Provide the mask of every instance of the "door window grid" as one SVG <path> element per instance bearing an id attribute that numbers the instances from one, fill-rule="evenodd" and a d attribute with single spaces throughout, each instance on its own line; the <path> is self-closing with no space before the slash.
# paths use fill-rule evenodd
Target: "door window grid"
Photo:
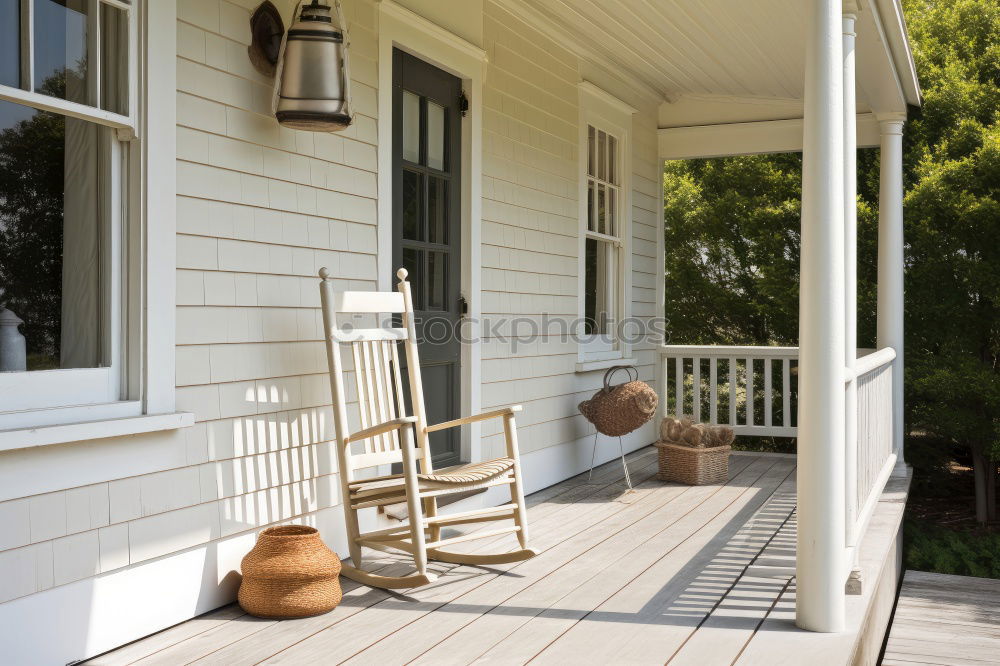
<path id="1" fill-rule="evenodd" d="M 447 287 L 449 278 L 448 256 L 449 251 L 447 197 L 449 185 L 447 133 L 448 113 L 446 108 L 430 99 L 407 90 L 403 90 L 402 115 L 403 201 L 403 264 L 409 273 L 413 291 L 414 306 L 417 310 L 440 311 L 448 309 Z"/>

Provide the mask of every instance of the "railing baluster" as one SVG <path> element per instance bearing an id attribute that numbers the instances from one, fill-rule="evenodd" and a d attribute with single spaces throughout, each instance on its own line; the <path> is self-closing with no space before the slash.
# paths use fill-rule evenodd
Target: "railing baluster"
<path id="1" fill-rule="evenodd" d="M 754 394 L 753 390 L 754 378 L 754 364 L 752 358 L 745 358 L 745 365 L 746 389 L 746 426 L 754 426 Z"/>
<path id="2" fill-rule="evenodd" d="M 709 371 L 710 370 L 709 380 L 710 396 L 710 423 L 714 424 L 718 424 L 718 414 L 717 403 L 718 399 L 717 382 L 717 358 L 713 356 L 710 359 Z"/>
<path id="3" fill-rule="evenodd" d="M 791 427 L 791 408 L 790 363 L 790 359 L 786 358 L 782 360 L 782 405 L 783 407 L 782 422 L 783 427 Z"/>
<path id="4" fill-rule="evenodd" d="M 772 426 L 772 359 L 764 357 L 764 424 L 767 428 Z"/>
<path id="5" fill-rule="evenodd" d="M 737 404 L 736 393 L 737 379 L 736 381 L 737 365 L 736 358 L 730 356 L 729 361 L 729 425 L 734 427 L 737 423 L 737 415 L 736 408 Z"/>
<path id="6" fill-rule="evenodd" d="M 692 412 L 693 416 L 693 420 L 697 423 L 701 421 L 701 377 L 700 358 L 696 356 L 692 358 L 693 367 L 692 365 L 693 388 L 692 392 L 693 398 Z"/>
<path id="7" fill-rule="evenodd" d="M 683 418 L 684 400 L 683 381 L 684 377 L 683 366 L 683 356 L 678 356 L 675 360 L 675 380 L 676 394 L 675 417 L 679 419 Z"/>

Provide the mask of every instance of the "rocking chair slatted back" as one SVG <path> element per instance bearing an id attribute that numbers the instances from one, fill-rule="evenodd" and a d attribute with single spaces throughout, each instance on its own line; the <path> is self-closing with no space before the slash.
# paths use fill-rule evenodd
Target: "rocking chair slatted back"
<path id="1" fill-rule="evenodd" d="M 351 451 L 358 445 L 347 441 L 351 433 L 372 427 L 406 416 L 399 347 L 400 342 L 405 345 L 409 366 L 418 363 L 414 330 L 410 323 L 412 309 L 407 307 L 409 300 L 403 292 L 334 292 L 331 279 L 321 270 L 321 296 L 334 411 L 338 462 L 348 481 L 353 480 L 355 470 L 373 466 L 402 462 L 400 430 L 394 430 L 361 440 L 363 450 Z M 342 328 L 337 323 L 337 314 L 403 315 L 404 327 Z M 346 405 L 348 397 L 342 377 L 353 368 L 360 423 L 357 428 L 349 428 Z M 343 357 L 348 354 L 353 367 L 347 368 Z M 421 456 L 421 467 L 425 469 L 429 456 Z M 418 430 L 424 425 L 418 412 Z M 418 396 L 411 390 L 411 400 L 418 401 Z M 419 446 L 427 438 L 418 435 Z M 413 387 L 413 373 L 411 368 L 410 380 Z"/>

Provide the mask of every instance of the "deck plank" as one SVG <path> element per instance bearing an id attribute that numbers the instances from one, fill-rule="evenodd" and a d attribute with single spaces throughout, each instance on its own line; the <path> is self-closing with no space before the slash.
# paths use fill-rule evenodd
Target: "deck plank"
<path id="1" fill-rule="evenodd" d="M 670 553 L 644 568 L 595 610 L 563 634 L 536 657 L 535 662 L 543 664 L 567 663 L 585 658 L 593 663 L 664 663 L 714 605 L 733 580 L 732 572 L 707 570 L 740 528 L 768 500 L 778 487 L 794 475 L 794 465 L 788 462 L 776 464 L 758 480 L 741 488 L 737 485 L 727 487 L 689 516 L 690 527 L 694 528 Z M 689 589 L 698 590 L 687 598 L 680 598 Z"/>
<path id="2" fill-rule="evenodd" d="M 978 665 L 996 664 L 1000 658 L 1000 581 L 987 579 L 912 571 L 906 571 L 904 577 L 883 661 L 886 666 L 920 664 Z"/>
<path id="3" fill-rule="evenodd" d="M 480 656 L 486 662 L 490 657 L 482 655 L 493 645 L 499 643 L 538 616 L 549 610 L 562 618 L 576 608 L 563 603 L 565 597 L 582 587 L 591 591 L 608 581 L 606 570 L 633 550 L 646 544 L 694 511 L 708 497 L 720 491 L 720 486 L 696 488 L 676 487 L 672 500 L 611 536 L 566 564 L 512 596 L 491 598 L 495 606 L 479 617 L 465 617 L 465 626 L 457 627 L 455 633 L 420 656 L 418 663 L 468 663 Z M 503 660 L 509 663 L 521 663 L 531 658 L 539 650 L 532 650 L 527 639 L 520 637 L 512 648 L 501 650 Z M 437 633 L 441 630 L 428 621 L 421 627 L 413 627 L 415 634 L 430 631 Z M 738 477 L 750 461 L 736 461 L 733 475 Z M 755 461 L 758 467 L 747 472 L 748 476 L 758 474 L 771 464 Z M 666 495 L 669 489 L 661 487 L 657 492 Z M 664 550 L 655 546 L 646 546 L 658 551 Z M 455 620 L 449 619 L 448 624 L 455 625 Z M 661 557 L 663 552 L 657 552 L 656 557 Z"/>

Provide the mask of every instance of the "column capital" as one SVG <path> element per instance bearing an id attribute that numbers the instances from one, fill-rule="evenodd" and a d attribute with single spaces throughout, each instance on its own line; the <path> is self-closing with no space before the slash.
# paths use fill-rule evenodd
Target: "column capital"
<path id="1" fill-rule="evenodd" d="M 846 7 L 842 17 L 842 33 L 846 36 L 856 37 L 855 22 L 856 24 L 857 16 L 855 13 L 846 11 Z"/>
<path id="2" fill-rule="evenodd" d="M 879 123 L 881 134 L 902 134 L 903 127 L 907 119 L 906 112 L 892 112 L 882 113 L 876 112 L 874 115 Z"/>

